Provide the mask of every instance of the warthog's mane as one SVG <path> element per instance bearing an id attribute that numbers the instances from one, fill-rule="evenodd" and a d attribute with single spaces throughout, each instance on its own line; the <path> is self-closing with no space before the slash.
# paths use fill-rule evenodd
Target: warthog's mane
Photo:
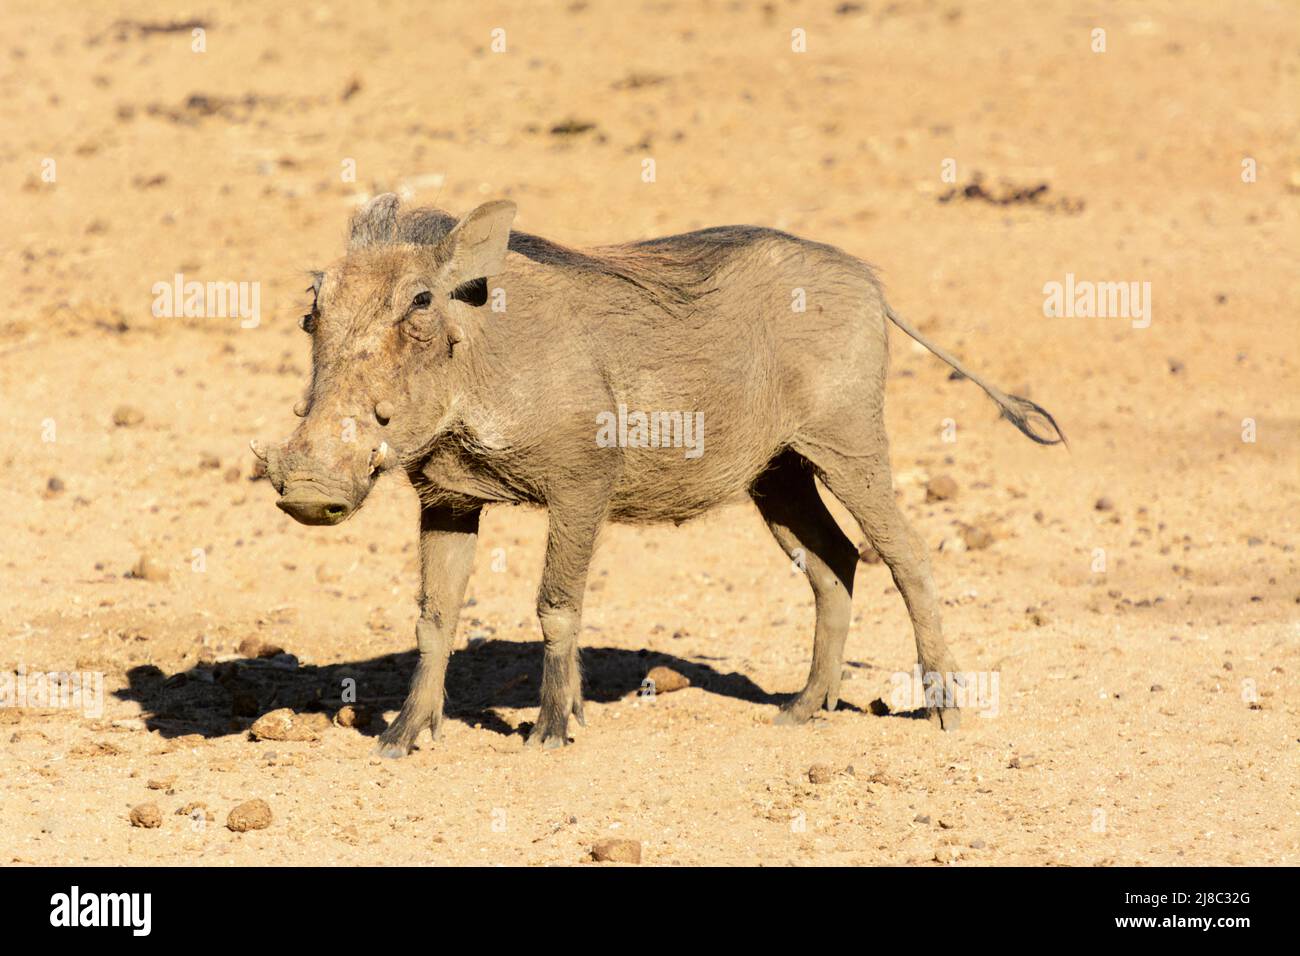
<path id="1" fill-rule="evenodd" d="M 508 249 L 536 263 L 574 274 L 578 278 L 607 278 L 635 287 L 643 299 L 674 315 L 691 311 L 703 297 L 715 291 L 718 271 L 740 253 L 769 238 L 800 243 L 795 237 L 772 229 L 743 225 L 716 227 L 678 235 L 582 250 L 568 247 L 545 238 L 516 230 L 511 232 Z M 455 225 L 458 219 L 440 209 L 424 208 L 405 211 L 399 216 L 392 242 L 435 246 Z"/>

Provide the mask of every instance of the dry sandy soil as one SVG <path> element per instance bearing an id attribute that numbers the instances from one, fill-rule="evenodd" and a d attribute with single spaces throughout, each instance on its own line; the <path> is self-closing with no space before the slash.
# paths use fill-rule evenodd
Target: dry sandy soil
<path id="1" fill-rule="evenodd" d="M 0 861 L 7 864 L 580 863 L 601 839 L 641 840 L 644 864 L 1295 864 L 1300 862 L 1300 596 L 1296 516 L 1300 431 L 1300 166 L 1297 159 L 1300 13 L 1288 2 L 1097 3 L 900 0 L 770 2 L 312 3 L 271 4 L 7 3 L 0 17 L 0 169 L 3 173 L 0 454 L 0 670 L 103 672 L 103 713 L 0 707 Z M 307 529 L 279 513 L 246 448 L 249 437 L 284 438 L 308 373 L 304 272 L 340 254 L 346 217 L 359 199 L 390 188 L 461 213 L 491 196 L 517 200 L 520 228 L 583 246 L 739 221 L 774 226 L 839 245 L 878 264 L 897 308 L 996 382 L 1053 410 L 1071 448 L 1036 447 L 1004 424 L 978 389 L 896 334 L 888 401 L 898 496 L 932 551 L 950 643 L 963 667 L 999 678 L 997 715 L 969 712 L 959 734 L 941 734 L 908 705 L 876 713 L 915 653 L 903 604 L 881 564 L 860 565 L 842 708 L 795 729 L 770 725 L 781 696 L 801 688 L 811 652 L 811 595 L 745 502 L 679 528 L 608 528 L 596 560 L 584 634 L 589 723 L 563 751 L 525 751 L 520 731 L 534 718 L 541 656 L 533 610 L 544 514 L 505 508 L 488 514 L 450 678 L 451 714 L 441 740 L 396 763 L 371 757 L 375 735 L 399 703 L 412 662 L 416 581 L 414 492 L 387 478 L 356 517 L 337 529 Z M 261 320 L 154 317 L 152 286 L 174 277 L 261 283 Z M 1151 283 L 1152 320 L 1044 316 L 1044 284 L 1066 278 Z M 316 741 L 251 741 L 251 719 L 282 706 L 326 724 Z M 691 688 L 641 701 L 636 688 L 656 663 L 690 677 Z M 225 827 L 229 809 L 256 797 L 271 807 L 270 827 L 239 834 Z M 331 723 L 347 677 L 377 720 L 358 728 Z M 927 504 L 927 481 L 954 478 L 956 497 Z M 162 826 L 133 827 L 130 810 L 156 803 Z M 245 660 L 258 641 L 293 656 Z M 190 17 L 206 27 L 204 52 L 193 51 Z M 792 29 L 807 30 L 807 52 L 792 52 Z M 200 801 L 212 822 L 176 814 Z M 941 173 L 955 159 L 957 196 Z"/>

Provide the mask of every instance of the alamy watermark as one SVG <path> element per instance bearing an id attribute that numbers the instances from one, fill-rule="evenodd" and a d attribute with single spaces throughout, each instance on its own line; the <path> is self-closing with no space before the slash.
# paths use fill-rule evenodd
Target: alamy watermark
<path id="1" fill-rule="evenodd" d="M 891 675 L 890 710 L 896 713 L 929 708 L 957 708 L 979 712 L 981 717 L 991 718 L 999 715 L 1000 671 L 972 671 L 948 673 L 923 672 L 918 664 L 911 672 L 897 672 Z"/>
<path id="2" fill-rule="evenodd" d="M 1152 317 L 1151 282 L 1096 282 L 1076 279 L 1073 273 L 1067 273 L 1064 282 L 1050 281 L 1044 285 L 1042 291 L 1044 295 L 1043 313 L 1045 317 L 1086 318 L 1128 318 L 1134 329 L 1144 329 L 1150 326 Z"/>
<path id="3" fill-rule="evenodd" d="M 85 718 L 100 718 L 103 713 L 103 694 L 104 676 L 102 672 L 53 672 L 37 671 L 29 673 L 25 666 L 20 666 L 15 672 L 0 671 L 0 707 L 70 710 L 79 710 Z"/>
<path id="4" fill-rule="evenodd" d="M 596 443 L 598 447 L 653 448 L 683 448 L 685 459 L 697 459 L 704 453 L 704 412 L 658 411 L 648 413 L 637 410 L 629 411 L 625 404 L 620 403 L 616 412 L 602 411 L 596 415 L 597 428 Z"/>
<path id="5" fill-rule="evenodd" d="M 159 318 L 239 318 L 241 328 L 252 329 L 260 324 L 260 282 L 213 281 L 205 282 L 186 279 L 183 273 L 176 273 L 171 282 L 155 282 L 151 289 L 153 295 L 152 314 Z"/>

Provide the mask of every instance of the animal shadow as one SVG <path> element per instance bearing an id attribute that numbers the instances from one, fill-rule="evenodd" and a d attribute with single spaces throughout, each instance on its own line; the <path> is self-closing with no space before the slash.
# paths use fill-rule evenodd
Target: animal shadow
<path id="1" fill-rule="evenodd" d="M 115 695 L 141 705 L 147 729 L 169 738 L 195 733 L 210 738 L 244 733 L 256 718 L 275 709 L 289 708 L 298 713 L 324 713 L 333 718 L 349 702 L 361 715 L 356 729 L 372 737 L 383 731 L 382 711 L 398 709 L 405 698 L 418 655 L 413 651 L 379 656 L 367 660 L 325 665 L 300 665 L 294 657 L 283 653 L 271 658 L 243 658 L 199 665 L 169 675 L 155 665 L 136 666 L 127 673 L 128 685 Z M 539 643 L 490 640 L 452 654 L 447 675 L 445 716 L 510 736 L 526 729 L 510 725 L 493 708 L 538 708 L 542 655 Z M 707 664 L 644 650 L 597 647 L 582 649 L 585 700 L 611 703 L 637 691 L 650 667 L 668 666 L 707 692 L 759 704 L 778 704 L 794 695 L 767 693 L 742 674 L 720 672 Z"/>

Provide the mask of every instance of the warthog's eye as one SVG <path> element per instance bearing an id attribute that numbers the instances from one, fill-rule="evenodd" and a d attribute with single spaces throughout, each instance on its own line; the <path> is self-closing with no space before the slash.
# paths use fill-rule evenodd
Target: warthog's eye
<path id="1" fill-rule="evenodd" d="M 315 312 L 311 312 L 302 316 L 299 323 L 301 329 L 309 334 L 313 334 L 315 330 L 317 316 Z"/>
<path id="2" fill-rule="evenodd" d="M 428 291 L 422 291 L 414 296 L 410 307 L 415 310 L 422 310 L 428 308 L 432 301 L 432 294 Z"/>

